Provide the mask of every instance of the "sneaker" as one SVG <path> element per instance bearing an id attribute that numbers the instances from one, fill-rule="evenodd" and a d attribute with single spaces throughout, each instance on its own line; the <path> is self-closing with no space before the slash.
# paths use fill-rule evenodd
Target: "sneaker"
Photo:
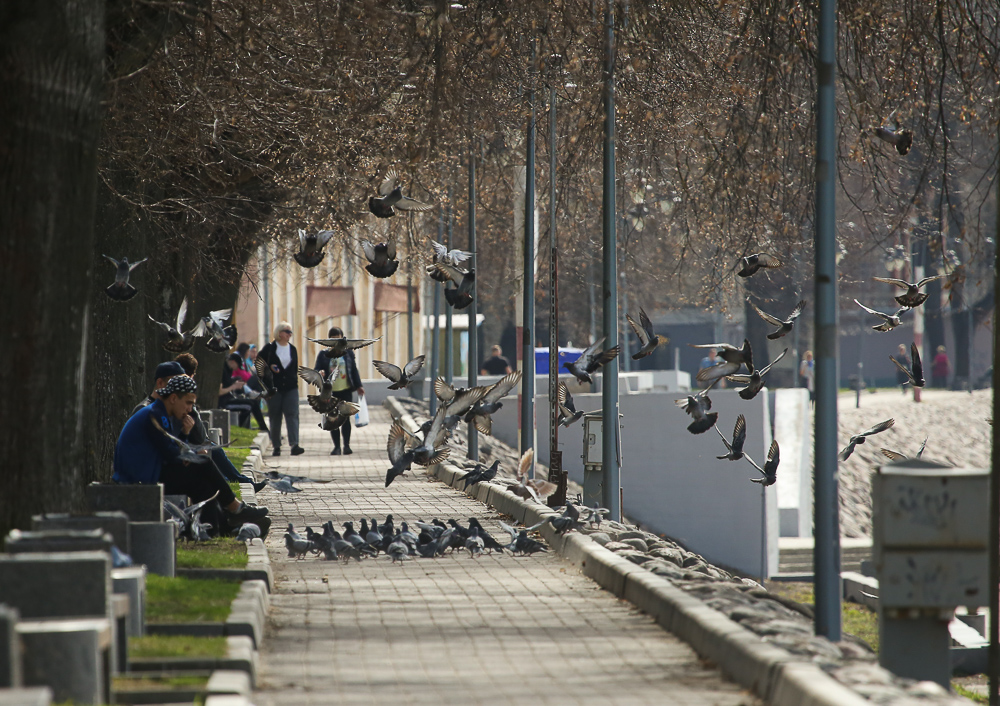
<path id="1" fill-rule="evenodd" d="M 228 512 L 228 524 L 233 527 L 238 527 L 247 521 L 259 525 L 258 521 L 267 516 L 269 511 L 267 507 L 262 507 L 250 506 L 245 503 L 241 503 L 240 509 L 236 513 Z"/>
<path id="2" fill-rule="evenodd" d="M 345 445 L 343 451 L 344 455 L 349 455 L 353 453 L 353 451 L 350 446 L 346 445 Z"/>
<path id="3" fill-rule="evenodd" d="M 294 445 L 291 449 L 291 455 L 295 456 L 296 455 L 300 455 L 304 453 L 304 449 L 297 445 Z"/>
<path id="4" fill-rule="evenodd" d="M 330 454 L 335 456 L 337 455 L 341 455 L 341 449 L 338 445 L 337 447 L 334 447 Z"/>
<path id="5" fill-rule="evenodd" d="M 252 482 L 252 484 L 255 494 L 261 491 L 263 488 L 267 486 L 268 482 L 267 480 L 264 480 L 260 482 Z"/>
<path id="6" fill-rule="evenodd" d="M 274 448 L 272 452 L 272 456 L 279 456 L 281 455 L 281 451 L 280 447 L 276 447 L 278 448 Z"/>

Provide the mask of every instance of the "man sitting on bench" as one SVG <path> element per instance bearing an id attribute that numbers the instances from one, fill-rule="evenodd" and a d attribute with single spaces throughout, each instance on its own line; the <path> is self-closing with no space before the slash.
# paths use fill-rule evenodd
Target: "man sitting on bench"
<path id="1" fill-rule="evenodd" d="M 194 423 L 191 413 L 196 397 L 197 385 L 193 379 L 184 375 L 171 377 L 164 388 L 157 390 L 157 399 L 131 416 L 121 431 L 115 448 L 113 481 L 124 484 L 144 484 L 163 483 L 165 494 L 187 495 L 196 503 L 208 499 L 218 492 L 217 500 L 226 511 L 228 524 L 233 528 L 238 528 L 245 522 L 260 524 L 268 513 L 267 507 L 251 507 L 237 500 L 227 481 L 210 458 L 204 463 L 191 463 L 180 459 L 180 446 L 163 432 L 184 440 Z"/>

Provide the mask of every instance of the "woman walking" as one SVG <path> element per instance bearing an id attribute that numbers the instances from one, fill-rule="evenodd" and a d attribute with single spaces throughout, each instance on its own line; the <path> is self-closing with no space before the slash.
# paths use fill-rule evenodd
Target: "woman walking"
<path id="1" fill-rule="evenodd" d="M 287 322 L 280 322 L 274 331 L 274 340 L 263 347 L 258 355 L 270 368 L 277 393 L 268 401 L 268 412 L 270 423 L 270 436 L 273 449 L 272 456 L 281 456 L 281 420 L 284 419 L 292 455 L 300 455 L 305 451 L 298 445 L 299 437 L 299 424 L 298 361 L 297 349 L 290 342 L 292 334 L 291 324 Z"/>
<path id="2" fill-rule="evenodd" d="M 356 364 L 356 359 L 353 350 L 347 350 L 344 355 L 336 358 L 331 357 L 326 349 L 318 354 L 314 368 L 324 374 L 328 380 L 332 381 L 332 393 L 334 397 L 349 402 L 353 402 L 353 393 L 356 389 L 361 397 L 365 394 Z M 351 432 L 351 420 L 347 419 L 342 426 L 330 432 L 334 445 L 331 455 L 348 455 L 353 453 L 350 444 Z M 328 338 L 344 338 L 344 332 L 338 327 L 334 327 L 329 330 Z M 343 448 L 341 444 L 341 437 L 343 437 Z"/>
<path id="3" fill-rule="evenodd" d="M 950 372 L 950 362 L 946 352 L 945 346 L 939 345 L 936 350 L 936 354 L 933 360 L 932 367 L 932 387 L 944 389 L 947 388 L 947 379 Z"/>

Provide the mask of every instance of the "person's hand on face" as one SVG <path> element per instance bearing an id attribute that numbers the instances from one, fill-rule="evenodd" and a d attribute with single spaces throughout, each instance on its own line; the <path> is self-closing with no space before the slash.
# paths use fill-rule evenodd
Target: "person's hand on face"
<path id="1" fill-rule="evenodd" d="M 181 426 L 184 434 L 189 434 L 195 424 L 195 420 L 190 415 L 186 415 L 181 421 Z"/>

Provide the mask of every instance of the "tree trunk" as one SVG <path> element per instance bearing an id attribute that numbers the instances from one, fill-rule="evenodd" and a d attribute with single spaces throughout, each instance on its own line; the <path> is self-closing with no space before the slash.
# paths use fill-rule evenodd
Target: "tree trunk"
<path id="1" fill-rule="evenodd" d="M 94 344 L 90 322 L 94 283 L 93 224 L 101 111 L 102 63 L 104 48 L 104 2 L 100 0 L 5 0 L 0 6 L 0 196 L 0 328 L 7 337 L 7 364 L 0 368 L 0 448 L 4 448 L 5 468 L 0 477 L 0 533 L 29 526 L 31 514 L 72 510 L 80 506 L 82 498 L 82 456 L 86 418 L 96 412 L 84 388 L 88 348 Z"/>

